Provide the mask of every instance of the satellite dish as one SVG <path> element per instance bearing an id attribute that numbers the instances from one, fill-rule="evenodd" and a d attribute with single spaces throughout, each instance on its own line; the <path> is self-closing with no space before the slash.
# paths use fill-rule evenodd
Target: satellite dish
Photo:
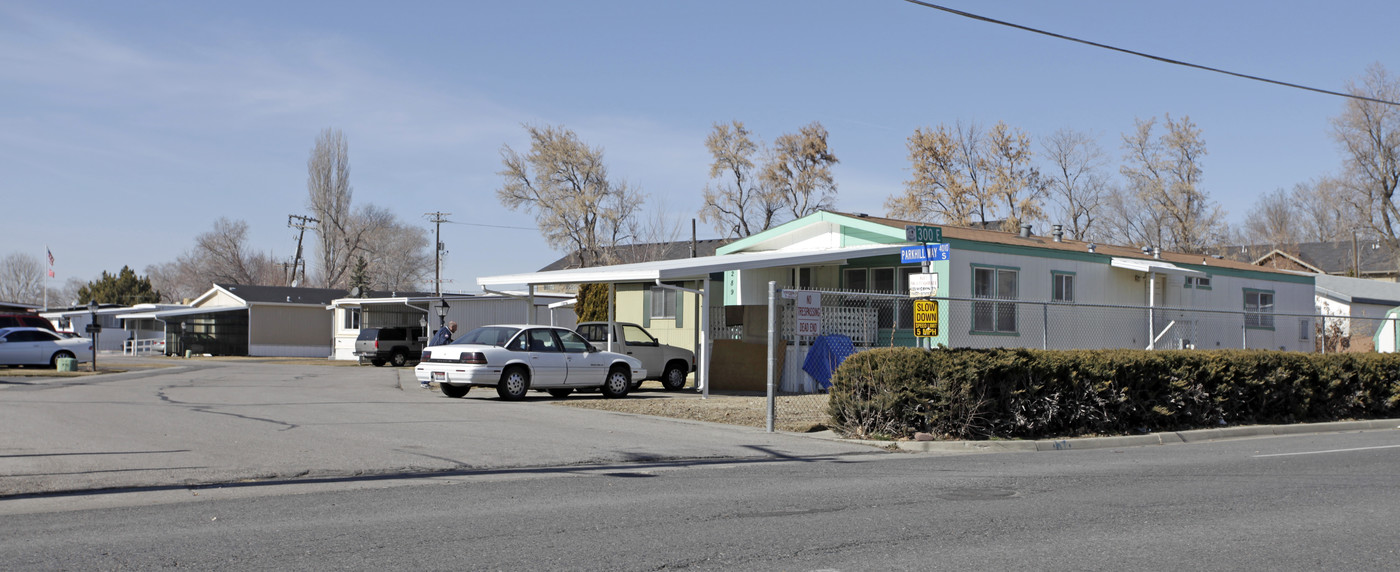
<path id="1" fill-rule="evenodd" d="M 349 293 L 350 297 L 355 298 L 360 297 L 361 293 L 360 287 L 356 286 L 351 288 Z"/>

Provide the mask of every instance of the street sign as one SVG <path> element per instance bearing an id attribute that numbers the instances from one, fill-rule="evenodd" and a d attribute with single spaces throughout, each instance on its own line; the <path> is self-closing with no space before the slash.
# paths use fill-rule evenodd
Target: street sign
<path id="1" fill-rule="evenodd" d="M 919 337 L 935 337 L 939 335 L 939 305 L 937 301 L 931 300 L 915 300 L 913 308 L 914 312 L 914 336 Z"/>
<path id="2" fill-rule="evenodd" d="M 934 273 L 909 274 L 909 296 L 919 298 L 936 296 L 938 289 L 938 274 Z"/>
<path id="3" fill-rule="evenodd" d="M 942 242 L 942 227 L 915 225 L 905 225 L 906 237 L 906 241 L 912 242 L 935 243 Z"/>
<path id="4" fill-rule="evenodd" d="M 821 293 L 816 291 L 799 291 L 796 300 L 796 314 L 797 336 L 817 336 L 821 334 Z"/>
<path id="5" fill-rule="evenodd" d="M 947 244 L 930 244 L 928 245 L 922 245 L 902 247 L 900 252 L 901 258 L 901 263 L 914 263 L 926 261 L 941 261 L 949 259 L 950 251 L 950 246 Z"/>
<path id="6" fill-rule="evenodd" d="M 92 323 L 86 325 L 85 329 L 86 333 L 94 333 L 102 331 L 102 325 L 99 323 Z"/>

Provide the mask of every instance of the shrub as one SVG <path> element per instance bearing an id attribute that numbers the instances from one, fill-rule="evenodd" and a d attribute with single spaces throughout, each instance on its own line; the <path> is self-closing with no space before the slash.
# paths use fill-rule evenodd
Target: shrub
<path id="1" fill-rule="evenodd" d="M 1400 411 L 1400 354 L 1316 354 L 1236 350 L 1204 351 L 952 349 L 886 348 L 862 352 L 848 358 L 834 375 L 829 405 L 833 428 L 857 436 L 908 436 L 920 431 L 956 439 L 1029 438 L 1164 431 L 1242 423 L 1283 423 L 1383 417 Z"/>

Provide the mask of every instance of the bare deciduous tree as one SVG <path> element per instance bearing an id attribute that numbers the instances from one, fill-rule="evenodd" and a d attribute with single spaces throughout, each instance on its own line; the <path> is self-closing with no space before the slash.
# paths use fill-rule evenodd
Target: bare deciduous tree
<path id="1" fill-rule="evenodd" d="M 1168 114 L 1165 119 L 1165 132 L 1160 137 L 1153 135 L 1157 119 L 1138 120 L 1134 131 L 1123 136 L 1126 163 L 1119 169 L 1127 181 L 1128 191 L 1150 211 L 1137 214 L 1155 221 L 1157 238 L 1148 244 L 1182 252 L 1200 253 L 1219 242 L 1223 231 L 1223 212 L 1201 187 L 1202 172 L 1200 161 L 1207 151 L 1199 129 L 1187 116 L 1177 122 Z M 1125 221 L 1120 226 L 1142 225 Z M 1134 213 L 1120 213 L 1130 217 Z"/>
<path id="2" fill-rule="evenodd" d="M 767 191 L 782 198 L 785 207 L 794 219 L 820 211 L 834 208 L 837 186 L 829 168 L 840 161 L 828 148 L 828 131 L 818 122 L 814 122 L 799 129 L 798 133 L 778 136 L 761 173 L 762 184 Z"/>
<path id="3" fill-rule="evenodd" d="M 36 256 L 19 252 L 13 252 L 0 259 L 0 301 L 6 301 L 34 305 L 41 304 L 44 299 L 44 267 L 40 259 Z"/>
<path id="4" fill-rule="evenodd" d="M 580 267 L 596 266 L 603 261 L 604 248 L 626 241 L 628 225 L 645 198 L 639 190 L 609 180 L 602 149 L 585 145 L 573 131 L 560 127 L 524 126 L 532 139 L 529 154 L 521 155 L 506 145 L 501 152 L 504 169 L 498 173 L 504 178 L 503 186 L 497 190 L 498 199 L 511 210 L 523 209 L 534 214 L 536 222 L 547 242 L 555 249 L 578 253 Z"/>
<path id="5" fill-rule="evenodd" d="M 430 280 L 434 261 L 430 248 L 431 240 L 426 229 L 405 224 L 391 216 L 380 231 L 370 236 L 364 249 L 370 288 L 383 291 L 405 291 L 414 289 Z"/>
<path id="6" fill-rule="evenodd" d="M 1333 135 L 1344 151 L 1344 184 L 1356 205 L 1361 209 L 1362 218 L 1393 252 L 1400 252 L 1400 206 L 1396 202 L 1396 192 L 1400 185 L 1400 108 L 1370 101 L 1348 99 L 1344 112 L 1333 120 Z M 1370 65 L 1360 82 L 1349 82 L 1348 91 L 1353 94 L 1390 101 L 1400 100 L 1400 81 L 1390 76 L 1385 68 L 1378 63 Z"/>
<path id="7" fill-rule="evenodd" d="M 1008 126 L 1003 122 L 998 122 L 987 135 L 985 157 L 988 180 L 988 191 L 999 203 L 1003 220 L 1002 231 L 1015 232 L 1022 223 L 1030 223 L 1044 219 L 1044 203 L 1045 187 L 1038 170 L 1031 162 L 1032 153 L 1030 139 L 1022 132 Z"/>
<path id="8" fill-rule="evenodd" d="M 709 174 L 714 183 L 705 187 L 704 204 L 700 212 L 700 220 L 714 224 L 716 230 L 725 236 L 744 237 L 769 229 L 773 226 L 782 204 L 755 179 L 753 157 L 762 150 L 742 123 L 736 120 L 728 124 L 715 124 L 712 133 L 706 138 L 706 146 L 713 158 Z"/>
<path id="9" fill-rule="evenodd" d="M 1322 177 L 1294 185 L 1291 195 L 1297 209 L 1297 217 L 1303 242 L 1328 242 L 1349 239 L 1353 232 L 1367 227 L 1359 214 L 1362 210 L 1351 199 L 1356 195 L 1343 192 L 1342 182 L 1333 177 Z"/>
<path id="10" fill-rule="evenodd" d="M 942 124 L 935 128 L 918 128 L 907 140 L 913 178 L 905 183 L 905 194 L 887 198 L 885 205 L 891 216 L 920 220 L 936 220 L 952 225 L 986 224 L 994 204 L 986 185 L 984 172 L 985 162 L 982 156 L 982 134 L 977 124 L 973 123 L 965 125 L 960 122 L 952 128 Z"/>
<path id="11" fill-rule="evenodd" d="M 248 241 L 248 224 L 242 220 L 232 220 L 222 217 L 214 222 L 211 230 L 197 235 L 192 248 L 178 256 L 174 261 L 146 266 L 145 272 L 154 289 L 161 293 L 163 301 L 177 303 L 194 297 L 206 291 L 215 283 L 253 285 L 282 284 L 282 275 L 278 265 L 270 254 L 250 248 Z"/>
<path id="12" fill-rule="evenodd" d="M 1244 223 L 1244 239 L 1247 244 L 1267 246 L 1267 248 L 1293 251 L 1302 240 L 1299 213 L 1292 194 L 1282 189 L 1278 189 L 1273 192 L 1260 196 L 1246 216 Z"/>
<path id="13" fill-rule="evenodd" d="M 308 207 L 319 221 L 316 225 L 317 280 L 323 287 L 333 287 L 346 279 L 356 253 L 349 236 L 355 229 L 351 206 L 353 190 L 349 182 L 348 142 L 339 129 L 327 128 L 320 133 L 308 160 Z"/>
<path id="14" fill-rule="evenodd" d="M 1095 224 L 1099 219 L 1109 191 L 1108 181 L 1103 172 L 1107 162 L 1099 145 L 1087 134 L 1069 129 L 1059 129 L 1042 143 L 1043 151 L 1051 166 L 1051 175 L 1046 177 L 1050 201 L 1054 206 L 1054 221 L 1065 225 L 1070 237 L 1075 240 L 1093 240 L 1099 236 Z"/>

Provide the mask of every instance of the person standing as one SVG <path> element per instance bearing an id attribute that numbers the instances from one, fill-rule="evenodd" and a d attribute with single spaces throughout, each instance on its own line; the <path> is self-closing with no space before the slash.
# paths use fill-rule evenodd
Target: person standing
<path id="1" fill-rule="evenodd" d="M 429 342 L 428 346 L 436 346 L 450 344 L 453 339 L 453 335 L 457 329 L 457 323 L 454 321 L 450 321 L 435 333 Z M 427 389 L 431 387 L 427 381 L 420 382 L 420 388 Z"/>

